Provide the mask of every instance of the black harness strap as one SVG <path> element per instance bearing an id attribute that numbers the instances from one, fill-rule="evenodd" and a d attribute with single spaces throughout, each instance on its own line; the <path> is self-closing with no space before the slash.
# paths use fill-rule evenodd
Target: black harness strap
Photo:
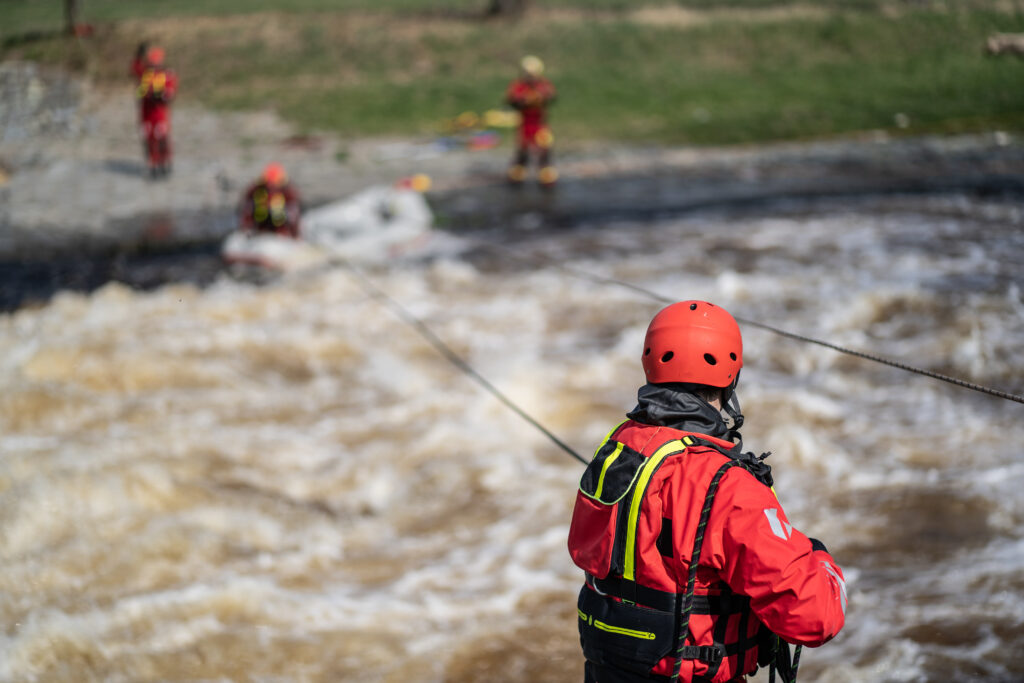
<path id="1" fill-rule="evenodd" d="M 737 653 L 738 657 L 738 666 L 743 668 L 748 648 L 747 632 L 749 627 L 749 611 L 745 611 L 741 614 L 738 633 L 740 638 L 739 642 L 741 647 Z M 754 643 L 758 643 L 758 639 L 755 633 Z"/>
<path id="2" fill-rule="evenodd" d="M 707 663 L 716 670 L 718 666 L 724 657 L 728 656 L 722 648 L 716 644 L 711 646 L 686 646 L 682 648 L 681 653 L 682 657 L 686 659 L 696 659 Z"/>
<path id="3" fill-rule="evenodd" d="M 724 643 L 728 629 L 730 620 L 727 616 L 723 616 L 716 621 L 715 626 L 712 632 L 712 638 L 714 646 L 722 646 L 724 649 Z M 719 661 L 709 664 L 708 670 L 705 675 L 712 678 L 716 675 L 721 664 L 721 659 Z M 735 654 L 736 650 L 743 646 L 742 642 L 736 644 L 736 648 L 729 654 Z M 746 635 L 740 631 L 738 635 L 741 639 Z"/>
<path id="4" fill-rule="evenodd" d="M 671 681 L 677 681 L 680 674 L 682 660 L 686 658 L 686 650 L 685 641 L 689 634 L 689 618 L 693 607 L 696 576 L 706 528 L 710 515 L 711 508 L 721 479 L 730 468 L 741 465 L 739 461 L 730 459 L 718 469 L 712 479 L 707 492 L 697 528 L 694 545 L 691 557 L 686 589 L 679 612 L 679 621 L 680 625 L 673 671 Z"/>
<path id="5" fill-rule="evenodd" d="M 634 602 L 644 606 L 666 612 L 675 612 L 678 605 L 678 594 L 659 590 L 638 584 L 620 577 L 611 577 L 600 579 L 588 574 L 587 581 L 593 589 L 599 593 L 609 595 Z"/>

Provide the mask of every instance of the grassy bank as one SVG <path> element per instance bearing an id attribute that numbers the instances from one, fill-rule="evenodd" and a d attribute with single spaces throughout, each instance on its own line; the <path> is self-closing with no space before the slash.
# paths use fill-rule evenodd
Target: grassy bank
<path id="1" fill-rule="evenodd" d="M 1024 32 L 1024 0 L 1001 2 L 786 2 L 782 0 L 692 1 L 677 3 L 564 0 L 540 2 L 526 19 L 512 23 L 479 20 L 472 15 L 486 4 L 483 0 L 350 0 L 341 11 L 329 0 L 298 0 L 279 12 L 269 0 L 170 3 L 88 0 L 84 6 L 97 34 L 79 42 L 46 33 L 60 28 L 59 2 L 45 3 L 0 1 L 4 19 L 2 56 L 69 64 L 112 86 L 128 87 L 127 64 L 136 43 L 143 38 L 161 41 L 181 78 L 184 98 L 223 108 L 273 107 L 302 128 L 334 130 L 344 135 L 437 133 L 441 122 L 465 110 L 480 111 L 496 107 L 522 53 L 541 54 L 562 96 L 551 116 L 559 141 L 594 139 L 720 144 L 816 138 L 880 128 L 910 134 L 1000 129 L 1024 130 L 1024 58 L 985 56 L 984 40 L 992 32 Z"/>

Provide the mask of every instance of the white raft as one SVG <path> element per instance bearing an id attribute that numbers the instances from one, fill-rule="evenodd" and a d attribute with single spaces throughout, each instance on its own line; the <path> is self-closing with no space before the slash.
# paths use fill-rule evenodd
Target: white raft
<path id="1" fill-rule="evenodd" d="M 354 196 L 318 207 L 303 214 L 301 239 L 294 239 L 273 234 L 236 231 L 227 236 L 222 246 L 222 258 L 231 266 L 261 268 L 274 271 L 290 272 L 325 265 L 338 258 L 360 263 L 382 263 L 422 250 L 430 240 L 433 215 L 422 194 L 414 190 L 401 187 L 372 186 Z"/>
<path id="2" fill-rule="evenodd" d="M 228 235 L 221 246 L 221 256 L 231 269 L 243 272 L 248 268 L 287 272 L 305 269 L 325 264 L 330 261 L 330 254 L 319 248 L 302 240 L 269 233 L 236 230 Z"/>

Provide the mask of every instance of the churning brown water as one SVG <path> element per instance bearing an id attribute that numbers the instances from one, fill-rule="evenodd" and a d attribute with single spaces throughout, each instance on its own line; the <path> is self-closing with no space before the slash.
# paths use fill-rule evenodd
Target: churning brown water
<path id="1" fill-rule="evenodd" d="M 7 681 L 581 681 L 574 597 L 581 579 L 564 546 L 580 465 L 448 363 L 340 267 L 298 275 L 259 287 L 222 278 L 205 289 L 176 284 L 141 293 L 113 283 L 88 295 L 67 293 L 0 318 L 0 679 Z M 1016 392 L 1024 390 L 1024 216 L 1018 204 L 954 197 L 847 201 L 528 234 L 516 248 L 545 258 L 531 262 L 456 251 L 369 272 L 374 282 L 422 319 L 485 377 L 585 456 L 634 403 L 643 331 L 659 304 L 627 289 L 574 278 L 554 263 L 628 281 L 669 297 L 709 299 L 744 317 Z M 851 592 L 847 627 L 833 643 L 803 653 L 801 681 L 1024 681 L 1024 414 L 1022 406 L 745 327 L 746 363 L 740 388 L 747 447 L 771 451 L 779 495 L 796 526 L 825 542 L 846 571 Z"/>

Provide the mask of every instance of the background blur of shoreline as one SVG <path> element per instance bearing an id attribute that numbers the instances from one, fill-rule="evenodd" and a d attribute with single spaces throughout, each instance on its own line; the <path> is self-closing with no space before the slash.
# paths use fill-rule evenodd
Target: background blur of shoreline
<path id="1" fill-rule="evenodd" d="M 140 40 L 162 43 L 182 83 L 181 101 L 231 110 L 272 109 L 301 131 L 329 131 L 345 136 L 434 134 L 458 113 L 496 108 L 522 53 L 541 54 L 562 96 L 551 113 L 559 150 L 593 139 L 680 144 L 729 144 L 818 138 L 877 130 L 903 135 L 1013 130 L 1024 128 L 1024 89 L 1020 57 L 986 55 L 985 42 L 989 34 L 1024 32 L 1024 2 L 1017 0 L 821 0 L 814 2 L 751 0 L 631 3 L 617 0 L 536 0 L 525 17 L 517 20 L 482 20 L 485 0 L 371 0 L 345 3 L 345 10 L 326 0 L 302 0 L 284 5 L 270 0 L 166 3 L 89 0 L 83 3 L 83 17 L 95 34 L 77 41 L 64 38 L 60 2 L 0 0 L 0 59 L 25 59 L 62 65 L 89 77 L 97 88 L 124 89 L 129 81 L 126 64 Z"/>
<path id="2" fill-rule="evenodd" d="M 349 138 L 325 133 L 301 134 L 272 112 L 217 112 L 191 103 L 174 107 L 176 172 L 156 184 L 146 177 L 135 134 L 135 113 L 130 89 L 99 91 L 78 76 L 31 62 L 0 62 L 0 312 L 43 301 L 61 289 L 89 292 L 111 280 L 146 289 L 181 281 L 202 285 L 212 283 L 223 269 L 219 254 L 220 241 L 234 228 L 237 193 L 268 158 L 280 160 L 290 171 L 309 207 L 347 197 L 373 184 L 390 184 L 413 173 L 427 173 L 433 181 L 428 197 L 439 228 L 450 234 L 492 231 L 511 241 L 537 230 L 562 231 L 584 224 L 643 220 L 717 209 L 769 210 L 780 203 L 842 197 L 963 193 L 1011 200 L 1024 194 L 1024 147 L 1013 133 L 994 131 L 954 136 L 892 137 L 881 131 L 854 138 L 751 146 L 681 146 L 594 141 L 578 142 L 557 156 L 564 177 L 558 193 L 508 192 L 503 183 L 509 143 L 485 150 L 454 147 L 438 136 Z"/>

